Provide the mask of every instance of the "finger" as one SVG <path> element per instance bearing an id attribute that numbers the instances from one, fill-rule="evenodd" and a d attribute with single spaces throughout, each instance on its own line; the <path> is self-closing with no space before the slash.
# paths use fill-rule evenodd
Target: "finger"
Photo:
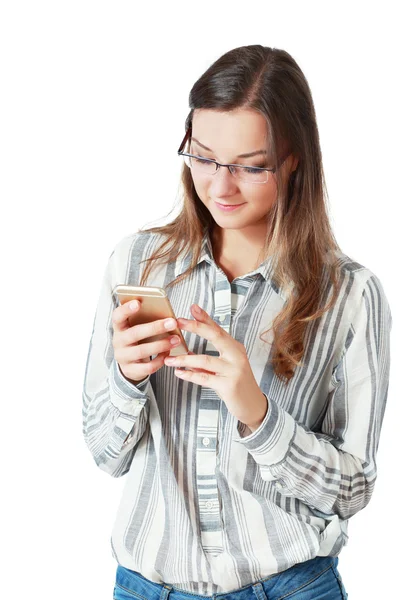
<path id="1" fill-rule="evenodd" d="M 225 365 L 221 358 L 203 354 L 199 355 L 192 354 L 190 355 L 181 355 L 177 357 L 166 357 L 164 363 L 169 366 L 184 368 L 193 368 L 200 369 L 204 371 L 219 375 L 224 375 L 225 369 L 224 370 Z"/>
<path id="2" fill-rule="evenodd" d="M 199 369 L 192 367 L 185 367 L 188 369 L 201 372 L 205 372 L 204 371 L 203 369 Z M 188 354 L 193 356 L 194 354 L 195 356 L 195 353 L 191 351 L 189 351 Z"/>
<path id="3" fill-rule="evenodd" d="M 150 357 L 154 355 L 158 355 L 162 352 L 165 356 L 169 356 L 170 351 L 175 347 L 171 342 L 171 336 L 168 337 L 158 341 L 131 345 L 125 345 L 115 348 L 114 353 L 118 357 L 120 361 L 129 362 L 133 362 L 145 360 L 150 360 Z"/>
<path id="4" fill-rule="evenodd" d="M 139 310 L 141 305 L 140 300 L 136 299 L 132 302 L 137 302 L 138 304 L 136 308 L 131 308 L 131 302 L 127 301 L 119 306 L 113 311 L 112 318 L 112 322 L 114 330 L 120 332 L 125 330 L 131 326 L 129 321 L 129 317 L 133 314 L 136 314 Z"/>
<path id="5" fill-rule="evenodd" d="M 134 345 L 148 338 L 161 335 L 164 340 L 168 335 L 177 334 L 178 332 L 175 319 L 173 319 L 173 324 L 166 327 L 165 324 L 168 318 L 164 318 L 146 323 L 140 323 L 133 325 L 120 334 L 121 342 L 125 345 Z"/>
<path id="6" fill-rule="evenodd" d="M 159 353 L 156 357 L 151 360 L 151 358 L 144 359 L 140 362 L 147 364 L 150 363 L 149 366 L 146 366 L 145 371 L 141 378 L 143 378 L 150 374 L 152 374 L 162 367 L 166 353 Z M 138 363 L 134 361 L 128 361 L 127 365 L 131 363 L 137 365 Z"/>
<path id="7" fill-rule="evenodd" d="M 219 376 L 208 372 L 202 372 L 187 370 L 185 371 L 175 370 L 174 373 L 178 378 L 189 381 L 192 383 L 205 387 L 208 387 L 216 390 L 219 382 Z"/>
<path id="8" fill-rule="evenodd" d="M 236 341 L 214 321 L 210 325 L 197 320 L 191 320 L 179 318 L 177 320 L 178 327 L 183 330 L 191 332 L 204 338 L 211 342 L 220 353 L 220 354 L 229 352 L 229 348 L 232 350 L 232 344 Z"/>
<path id="9" fill-rule="evenodd" d="M 204 372 L 204 370 L 202 369 L 198 369 L 194 367 L 186 367 L 187 369 L 195 371 Z M 195 353 L 191 351 L 188 351 L 188 355 L 195 356 Z M 167 366 L 169 366 L 170 365 L 165 365 Z M 168 356 L 165 357 L 168 358 Z M 165 364 L 165 360 L 164 363 Z"/>

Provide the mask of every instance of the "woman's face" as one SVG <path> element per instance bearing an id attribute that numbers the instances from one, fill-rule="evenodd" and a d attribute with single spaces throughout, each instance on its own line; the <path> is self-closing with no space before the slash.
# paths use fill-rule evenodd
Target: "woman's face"
<path id="1" fill-rule="evenodd" d="M 216 160 L 221 163 L 233 163 L 248 166 L 272 166 L 265 154 L 261 153 L 249 158 L 242 158 L 238 155 L 265 150 L 265 139 L 267 132 L 267 125 L 264 117 L 255 111 L 244 109 L 237 109 L 231 112 L 221 112 L 208 109 L 195 109 L 192 122 L 192 138 L 189 153 Z M 194 186 L 200 199 L 210 212 L 218 226 L 225 229 L 249 229 L 249 233 L 255 233 L 254 226 L 259 225 L 261 229 L 265 228 L 265 217 L 275 202 L 277 193 L 276 176 L 269 171 L 267 183 L 254 183 L 244 182 L 233 176 L 227 168 L 221 167 L 213 175 L 191 170 Z M 222 210 L 217 203 L 243 205 L 230 212 Z M 285 168 L 290 161 L 286 161 L 281 169 Z M 203 146 L 210 148 L 206 151 Z"/>

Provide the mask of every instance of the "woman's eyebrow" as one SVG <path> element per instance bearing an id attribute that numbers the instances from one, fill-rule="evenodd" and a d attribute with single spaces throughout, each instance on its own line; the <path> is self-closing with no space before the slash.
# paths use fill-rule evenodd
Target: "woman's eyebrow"
<path id="1" fill-rule="evenodd" d="M 257 150 L 259 151 L 254 151 L 249 153 L 245 153 L 237 156 L 236 158 L 247 158 L 262 154 L 266 155 L 268 153 L 264 150 Z M 199 142 L 196 138 L 193 137 L 190 139 L 203 148 L 208 151 L 213 152 L 211 149 Z"/>

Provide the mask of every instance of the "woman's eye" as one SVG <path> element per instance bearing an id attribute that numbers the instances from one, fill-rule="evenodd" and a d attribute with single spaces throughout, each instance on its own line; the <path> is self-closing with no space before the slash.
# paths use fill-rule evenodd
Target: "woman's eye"
<path id="1" fill-rule="evenodd" d="M 250 173 L 258 173 L 260 168 L 266 168 L 261 166 L 259 167 L 245 167 L 246 171 Z"/>
<path id="2" fill-rule="evenodd" d="M 210 161 L 210 159 L 208 159 L 201 157 L 195 157 L 191 160 L 195 160 L 193 161 L 202 163 Z"/>

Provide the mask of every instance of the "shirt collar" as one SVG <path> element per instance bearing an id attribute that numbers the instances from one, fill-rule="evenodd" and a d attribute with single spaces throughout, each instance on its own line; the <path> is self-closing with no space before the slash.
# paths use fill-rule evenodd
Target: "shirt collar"
<path id="1" fill-rule="evenodd" d="M 281 295 L 283 299 L 287 300 L 288 294 L 284 292 L 283 288 L 279 286 L 273 278 L 272 256 L 262 262 L 256 269 L 247 274 L 247 277 L 254 276 L 258 273 L 263 277 L 265 281 L 270 283 L 277 294 Z M 204 261 L 206 261 L 216 269 L 218 268 L 213 255 L 212 246 L 208 230 L 206 230 L 203 236 L 199 258 L 196 264 L 199 265 Z M 193 251 L 191 249 L 183 258 L 181 255 L 177 261 L 176 270 L 176 277 L 182 273 L 189 267 L 191 260 Z"/>

